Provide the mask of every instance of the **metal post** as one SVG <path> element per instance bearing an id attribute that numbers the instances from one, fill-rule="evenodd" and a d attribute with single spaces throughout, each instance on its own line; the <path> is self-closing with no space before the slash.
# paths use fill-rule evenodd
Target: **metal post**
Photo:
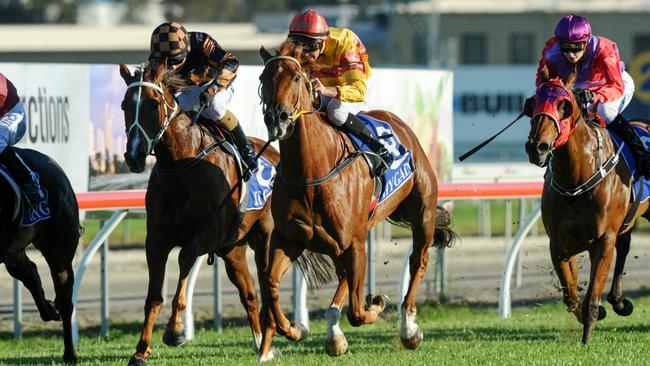
<path id="1" fill-rule="evenodd" d="M 367 294 L 375 294 L 376 287 L 375 272 L 375 247 L 377 244 L 377 238 L 376 227 L 368 231 L 367 242 Z"/>
<path id="2" fill-rule="evenodd" d="M 213 295 L 214 299 L 213 304 L 214 311 L 213 309 L 214 316 L 212 325 L 214 330 L 217 330 L 220 334 L 223 330 L 222 325 L 222 291 L 221 258 L 215 256 L 215 261 L 213 265 Z"/>
<path id="3" fill-rule="evenodd" d="M 100 287 L 101 309 L 101 313 L 100 336 L 104 337 L 108 337 L 109 306 L 109 290 L 108 267 L 108 254 L 109 240 L 107 237 L 101 248 L 100 257 L 101 262 L 100 277 Z M 102 218 L 100 221 L 100 228 L 104 226 L 105 222 Z"/>
<path id="4" fill-rule="evenodd" d="M 396 304 L 398 309 L 398 314 L 401 314 L 401 310 L 404 299 L 408 290 L 408 286 L 410 281 L 410 262 L 409 258 L 413 250 L 413 246 L 411 242 L 411 244 L 408 251 L 403 260 L 402 268 L 400 278 L 399 290 L 398 297 Z"/>
<path id="5" fill-rule="evenodd" d="M 300 322 L 309 330 L 309 316 L 306 304 L 306 299 L 307 285 L 306 281 L 303 276 L 298 267 L 294 265 L 293 268 L 293 293 L 294 321 Z"/>
<path id="6" fill-rule="evenodd" d="M 480 234 L 484 237 L 491 237 L 491 218 L 490 205 L 490 201 L 484 199 L 479 201 L 479 220 L 481 227 L 479 228 Z"/>
<path id="7" fill-rule="evenodd" d="M 437 248 L 436 253 L 436 275 L 435 290 L 439 295 L 439 301 L 444 302 L 447 298 L 447 283 L 448 273 L 446 249 L 442 248 Z"/>
<path id="8" fill-rule="evenodd" d="M 13 294 L 14 300 L 13 309 L 14 317 L 14 339 L 18 340 L 22 338 L 22 320 L 23 316 L 22 307 L 22 285 L 20 281 L 14 278 L 13 281 Z"/>
<path id="9" fill-rule="evenodd" d="M 183 322 L 185 329 L 185 336 L 186 340 L 193 340 L 195 332 L 193 310 L 193 300 L 196 281 L 202 264 L 207 258 L 207 254 L 204 254 L 196 259 L 194 264 L 192 267 L 188 276 L 186 291 L 186 308 L 182 315 Z"/>

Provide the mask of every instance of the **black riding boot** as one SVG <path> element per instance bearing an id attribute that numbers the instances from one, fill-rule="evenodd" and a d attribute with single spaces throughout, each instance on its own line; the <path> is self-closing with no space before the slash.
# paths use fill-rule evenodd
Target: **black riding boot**
<path id="1" fill-rule="evenodd" d="M 45 196 L 40 186 L 39 178 L 37 173 L 31 170 L 23 160 L 17 153 L 13 146 L 7 146 L 0 154 L 0 162 L 4 164 L 13 174 L 16 180 L 22 187 L 24 193 L 28 200 L 30 205 L 34 207 L 45 198 Z"/>
<path id="2" fill-rule="evenodd" d="M 350 113 L 345 123 L 341 126 L 345 130 L 350 132 L 362 141 L 366 145 L 385 162 L 386 166 L 376 172 L 377 175 L 383 175 L 385 169 L 391 165 L 394 160 L 393 156 L 373 134 L 363 121 L 357 116 Z"/>
<path id="3" fill-rule="evenodd" d="M 629 145 L 635 156 L 637 164 L 637 168 L 642 175 L 647 179 L 650 179 L 650 154 L 646 149 L 644 144 L 635 132 L 632 125 L 622 116 L 618 115 L 612 122 L 607 125 L 607 128 L 619 135 L 623 141 Z"/>
<path id="4" fill-rule="evenodd" d="M 257 155 L 250 144 L 243 130 L 239 124 L 230 132 L 230 133 L 241 155 L 244 162 L 247 166 L 251 174 L 256 172 L 257 168 L 257 163 L 255 159 L 256 155 Z M 248 180 L 247 176 L 244 180 Z"/>

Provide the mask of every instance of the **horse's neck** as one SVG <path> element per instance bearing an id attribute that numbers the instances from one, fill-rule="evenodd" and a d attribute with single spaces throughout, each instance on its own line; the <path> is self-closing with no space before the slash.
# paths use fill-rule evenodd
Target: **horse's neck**
<path id="1" fill-rule="evenodd" d="M 564 187 L 578 186 L 589 179 L 609 156 L 605 154 L 607 145 L 606 133 L 595 131 L 599 127 L 590 126 L 583 120 L 581 120 L 565 145 L 554 152 L 552 166 L 554 179 Z"/>
<path id="2" fill-rule="evenodd" d="M 197 124 L 190 126 L 190 118 L 183 114 L 172 120 L 169 127 L 165 133 L 163 140 L 157 145 L 156 150 L 157 160 L 163 163 L 167 161 L 172 162 L 193 158 L 201 152 L 203 145 L 209 138 L 201 139 L 201 127 Z"/>
<path id="3" fill-rule="evenodd" d="M 296 122 L 293 133 L 289 138 L 280 142 L 280 153 L 282 169 L 288 178 L 312 180 L 324 176 L 333 168 L 340 155 L 339 150 L 343 143 L 339 136 L 339 132 L 333 128 L 316 113 L 302 115 Z"/>

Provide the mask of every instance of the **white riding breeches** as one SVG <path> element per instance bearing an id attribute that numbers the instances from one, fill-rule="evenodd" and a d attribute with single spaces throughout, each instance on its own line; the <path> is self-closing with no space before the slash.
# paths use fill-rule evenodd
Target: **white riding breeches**
<path id="1" fill-rule="evenodd" d="M 321 96 L 321 106 L 326 106 L 327 110 L 327 114 L 330 121 L 337 126 L 343 125 L 346 121 L 349 113 L 356 114 L 363 110 L 365 106 L 365 102 L 345 102 L 335 98 L 331 97 L 327 97 Z"/>
<path id="2" fill-rule="evenodd" d="M 22 139 L 26 131 L 27 123 L 26 124 L 27 118 L 24 111 L 23 102 L 19 101 L 10 111 L 0 118 L 0 154 L 7 146 L 14 145 Z"/>
<path id="3" fill-rule="evenodd" d="M 634 82 L 630 75 L 626 71 L 622 71 L 622 76 L 624 84 L 624 91 L 623 96 L 615 100 L 608 102 L 596 104 L 597 112 L 603 119 L 608 124 L 614 120 L 618 114 L 620 114 L 627 106 L 630 102 L 634 94 L 635 90 Z M 593 105 L 589 107 L 593 109 Z"/>
<path id="4" fill-rule="evenodd" d="M 217 92 L 212 99 L 211 106 L 206 107 L 200 115 L 213 121 L 219 121 L 225 116 L 228 104 L 230 103 L 234 94 L 234 88 L 232 84 L 224 90 Z M 180 107 L 184 112 L 188 112 L 192 111 L 197 112 L 200 105 L 200 94 L 209 86 L 190 86 L 186 91 L 175 96 Z"/>

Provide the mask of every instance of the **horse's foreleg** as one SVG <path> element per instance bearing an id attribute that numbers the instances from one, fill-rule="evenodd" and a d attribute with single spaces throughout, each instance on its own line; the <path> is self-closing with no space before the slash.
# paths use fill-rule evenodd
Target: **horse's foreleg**
<path id="1" fill-rule="evenodd" d="M 344 305 L 346 297 L 348 296 L 348 287 L 347 278 L 342 266 L 335 261 L 336 272 L 338 279 L 338 286 L 329 308 L 328 309 L 326 315 L 328 323 L 327 328 L 327 335 L 325 347 L 327 354 L 334 357 L 339 356 L 346 352 L 348 347 L 348 343 L 346 338 L 340 327 L 341 310 Z"/>
<path id="2" fill-rule="evenodd" d="M 74 280 L 74 275 L 72 267 L 72 258 L 61 258 L 60 254 L 48 253 L 44 253 L 51 271 L 51 276 L 53 280 L 54 288 L 56 294 L 55 303 L 61 317 L 62 321 L 64 340 L 64 362 L 67 364 L 76 364 L 77 358 L 72 339 L 72 329 L 71 322 L 73 310 L 72 295 Z"/>
<path id="3" fill-rule="evenodd" d="M 141 365 L 146 364 L 145 360 L 151 353 L 151 340 L 154 324 L 163 304 L 162 289 L 165 272 L 165 267 L 171 247 L 160 245 L 161 241 L 155 241 L 147 236 L 146 253 L 149 277 L 149 281 L 147 297 L 145 301 L 144 311 L 145 317 L 143 328 L 140 339 L 136 347 L 136 352 L 129 361 L 129 365 Z"/>
<path id="4" fill-rule="evenodd" d="M 174 347 L 183 344 L 185 340 L 184 327 L 182 320 L 182 314 L 186 307 L 186 298 L 187 282 L 190 271 L 198 256 L 193 246 L 187 246 L 180 250 L 178 258 L 179 270 L 179 278 L 176 291 L 172 303 L 172 310 L 170 318 L 165 328 L 162 340 L 166 345 Z"/>
<path id="5" fill-rule="evenodd" d="M 403 346 L 408 349 L 415 349 L 421 344 L 423 337 L 422 331 L 416 321 L 417 308 L 415 302 L 417 289 L 421 281 L 425 274 L 429 259 L 429 255 L 428 250 L 433 240 L 435 229 L 435 214 L 436 212 L 435 207 L 431 215 L 426 211 L 421 223 L 412 225 L 413 243 L 413 250 L 409 259 L 409 264 L 410 278 L 407 292 L 403 300 L 400 317 L 400 339 Z"/>
<path id="6" fill-rule="evenodd" d="M 575 256 L 567 257 L 556 248 L 558 247 L 551 242 L 550 249 L 551 257 L 554 268 L 558 277 L 563 295 L 563 301 L 567 307 L 567 311 L 573 313 L 579 322 L 583 322 L 580 300 L 578 296 L 577 289 L 579 270 Z"/>
<path id="7" fill-rule="evenodd" d="M 292 325 L 282 311 L 279 301 L 280 280 L 287 271 L 292 263 L 302 252 L 305 248 L 299 243 L 281 243 L 282 239 L 274 232 L 271 241 L 269 267 L 261 289 L 264 306 L 268 306 L 274 319 L 277 331 L 282 335 L 291 340 L 298 341 L 305 339 L 308 333 L 305 327 L 301 324 Z M 270 330 L 265 328 L 263 332 L 262 344 L 260 348 L 260 361 L 266 361 L 274 357 L 271 351 L 271 343 L 273 334 Z"/>
<path id="8" fill-rule="evenodd" d="M 616 252 L 614 275 L 611 288 L 607 298 L 608 301 L 612 306 L 616 313 L 622 316 L 629 316 L 633 310 L 633 304 L 629 299 L 623 298 L 621 285 L 623 272 L 625 264 L 626 258 L 630 250 L 631 232 L 626 233 L 617 237 Z"/>
<path id="9" fill-rule="evenodd" d="M 253 240 L 254 250 L 255 254 L 254 257 L 257 270 L 258 283 L 262 289 L 268 268 L 270 252 L 270 243 L 272 227 L 261 226 L 265 228 L 260 240 Z M 275 334 L 276 327 L 271 310 L 267 303 L 263 302 L 262 301 L 260 313 L 260 330 L 266 334 L 266 338 L 270 340 Z M 259 335 L 253 334 L 255 344 L 254 345 L 255 349 L 259 352 L 263 338 L 263 334 L 260 331 Z"/>
<path id="10" fill-rule="evenodd" d="M 226 272 L 230 280 L 238 290 L 241 303 L 246 311 L 250 326 L 253 334 L 254 342 L 253 344 L 256 353 L 259 349 L 258 339 L 261 340 L 261 330 L 259 316 L 259 306 L 255 284 L 249 270 L 246 258 L 246 251 L 247 247 L 244 245 L 236 246 L 223 256 Z"/>
<path id="11" fill-rule="evenodd" d="M 591 261 L 590 282 L 582 307 L 583 317 L 583 344 L 587 344 L 590 340 L 592 332 L 597 320 L 603 317 L 600 302 L 601 295 L 606 282 L 615 248 L 615 236 L 610 238 L 606 233 L 601 240 L 593 243 L 589 251 Z"/>
<path id="12" fill-rule="evenodd" d="M 6 268 L 10 275 L 22 282 L 25 287 L 29 290 L 34 300 L 42 320 L 47 321 L 56 320 L 54 321 L 62 320 L 55 306 L 54 302 L 46 299 L 44 293 L 40 277 L 38 273 L 36 265 L 28 258 L 24 250 L 21 253 L 5 261 Z"/>

